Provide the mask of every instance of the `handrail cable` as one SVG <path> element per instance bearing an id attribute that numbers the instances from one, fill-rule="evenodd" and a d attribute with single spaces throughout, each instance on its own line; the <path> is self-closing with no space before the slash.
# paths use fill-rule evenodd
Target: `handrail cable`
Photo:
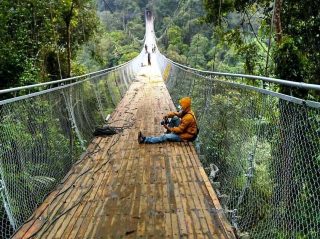
<path id="1" fill-rule="evenodd" d="M 92 77 L 98 74 L 102 73 L 102 74 L 125 66 L 135 59 L 135 58 L 131 60 L 122 64 L 109 68 L 105 69 L 90 73 L 85 74 L 80 76 L 76 76 L 59 80 L 42 83 L 35 84 L 26 86 L 17 87 L 1 90 L 0 89 L 0 94 L 2 94 L 19 91 L 22 90 L 34 88 L 43 86 L 66 82 L 74 80 L 81 79 L 85 77 Z"/>
<path id="2" fill-rule="evenodd" d="M 188 66 L 186 66 L 166 58 L 167 60 L 173 64 L 192 71 L 195 71 L 207 74 L 212 74 L 222 76 L 237 77 L 241 77 L 249 79 L 260 80 L 264 82 L 268 82 L 273 83 L 284 85 L 294 87 L 320 91 L 320 85 L 307 83 L 300 82 L 296 82 L 280 79 L 267 77 L 261 76 L 250 75 L 233 73 L 218 72 L 203 70 L 196 69 Z"/>
<path id="3" fill-rule="evenodd" d="M 250 90 L 262 93 L 263 94 L 268 95 L 297 104 L 301 105 L 305 104 L 310 107 L 315 108 L 319 108 L 320 110 L 320 103 L 315 101 L 301 99 L 293 96 L 291 96 L 281 93 L 276 92 L 262 88 L 261 88 L 254 86 L 242 84 L 235 82 L 228 81 L 216 79 L 197 73 L 197 71 L 193 71 L 182 67 L 178 65 L 177 65 L 172 64 L 176 67 L 182 70 L 187 73 L 188 72 L 189 72 L 196 76 L 200 77 L 209 81 L 219 82 L 219 83 L 243 89 Z"/>

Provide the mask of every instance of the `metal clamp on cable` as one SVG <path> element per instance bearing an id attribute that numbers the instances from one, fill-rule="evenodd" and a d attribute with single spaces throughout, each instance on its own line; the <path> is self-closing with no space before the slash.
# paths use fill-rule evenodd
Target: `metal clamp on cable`
<path id="1" fill-rule="evenodd" d="M 212 179 L 216 178 L 217 173 L 219 172 L 219 168 L 213 163 L 210 164 L 210 169 L 211 171 L 210 172 L 209 179 L 214 180 Z"/>
<path id="2" fill-rule="evenodd" d="M 237 209 L 232 209 L 234 210 L 226 210 L 226 213 L 231 214 L 231 223 L 233 227 L 236 234 L 239 235 L 240 233 L 238 225 L 238 218 L 240 218 L 237 214 Z"/>
<path id="3" fill-rule="evenodd" d="M 251 178 L 253 177 L 254 166 L 253 161 L 253 157 L 254 157 L 253 153 L 250 153 L 248 158 L 249 168 L 248 166 L 248 171 L 245 175 L 246 177 Z"/>

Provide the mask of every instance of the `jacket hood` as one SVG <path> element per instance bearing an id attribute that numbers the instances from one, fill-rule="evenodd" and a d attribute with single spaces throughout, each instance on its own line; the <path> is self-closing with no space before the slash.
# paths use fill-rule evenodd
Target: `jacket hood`
<path id="1" fill-rule="evenodd" d="M 191 98 L 189 97 L 185 97 L 181 99 L 180 98 L 179 102 L 181 106 L 184 111 L 189 108 L 191 107 Z"/>

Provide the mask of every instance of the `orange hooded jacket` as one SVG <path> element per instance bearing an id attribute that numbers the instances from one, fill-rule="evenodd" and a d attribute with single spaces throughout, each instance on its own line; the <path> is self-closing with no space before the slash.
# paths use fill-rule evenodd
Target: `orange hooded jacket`
<path id="1" fill-rule="evenodd" d="M 183 110 L 181 113 L 177 112 L 169 112 L 167 115 L 168 119 L 169 118 L 176 116 L 182 119 L 181 120 L 179 126 L 177 127 L 170 128 L 170 131 L 174 133 L 179 135 L 182 140 L 187 140 L 185 141 L 192 139 L 197 133 L 197 127 L 196 118 L 194 113 L 191 109 L 191 99 L 188 97 L 184 97 L 186 98 L 182 98 L 179 102 Z"/>

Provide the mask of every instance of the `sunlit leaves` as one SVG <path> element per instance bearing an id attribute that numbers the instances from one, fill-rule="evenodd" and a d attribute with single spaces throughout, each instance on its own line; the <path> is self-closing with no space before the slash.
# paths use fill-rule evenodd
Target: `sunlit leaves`
<path id="1" fill-rule="evenodd" d="M 9 1 L 5 0 L 0 2 L 0 68 L 1 88 L 10 87 L 61 78 L 57 73 L 60 69 L 52 69 L 52 66 L 58 66 L 57 58 L 59 53 L 62 76 L 65 76 L 66 46 L 67 38 L 65 16 L 71 13 L 71 27 L 72 41 L 71 46 L 73 51 L 86 41 L 87 41 L 95 30 L 97 25 L 97 19 L 94 5 L 91 0 L 80 1 L 72 0 L 52 0 L 48 2 L 39 0 L 17 1 Z"/>

